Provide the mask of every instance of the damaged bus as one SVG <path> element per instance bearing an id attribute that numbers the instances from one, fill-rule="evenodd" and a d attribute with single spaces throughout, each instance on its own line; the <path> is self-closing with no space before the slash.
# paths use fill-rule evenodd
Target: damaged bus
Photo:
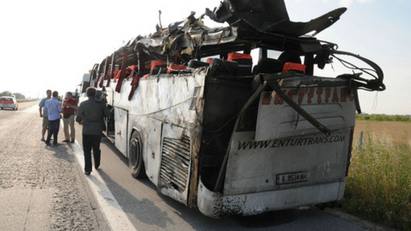
<path id="1" fill-rule="evenodd" d="M 212 11 L 207 9 L 205 13 L 197 18 L 193 12 L 183 21 L 164 27 L 157 25 L 157 30 L 149 36 L 138 36 L 94 66 L 81 86 L 95 86 L 111 110 L 111 116 L 105 122 L 105 134 L 129 161 L 132 177 L 148 177 L 160 192 L 210 217 L 216 218 L 229 215 L 248 215 L 309 205 L 319 205 L 336 202 L 343 197 L 350 160 L 356 111 L 360 111 L 357 90 L 381 91 L 385 89 L 382 69 L 372 61 L 351 53 L 337 50 L 336 44 L 319 40 L 306 34 L 313 32 L 317 34 L 337 21 L 346 9 L 340 8 L 305 23 L 290 21 L 283 0 L 257 0 L 253 1 L 225 0 Z M 343 62 L 350 70 L 332 77 L 322 77 L 314 75 L 314 67 L 322 69 L 334 59 Z M 204 16 L 227 26 L 211 29 L 204 24 Z M 342 59 L 349 56 L 358 58 L 367 68 L 359 67 Z M 258 62 L 254 63 L 250 53 L 257 50 Z M 278 57 L 271 57 L 272 50 L 280 53 Z"/>

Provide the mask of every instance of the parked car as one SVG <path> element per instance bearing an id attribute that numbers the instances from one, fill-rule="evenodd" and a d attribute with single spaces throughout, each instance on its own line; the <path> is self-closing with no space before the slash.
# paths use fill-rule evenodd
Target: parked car
<path id="1" fill-rule="evenodd" d="M 4 96 L 0 97 L 0 106 L 2 110 L 5 108 L 10 108 L 14 110 L 18 110 L 18 105 L 17 100 L 13 97 L 9 97 Z"/>

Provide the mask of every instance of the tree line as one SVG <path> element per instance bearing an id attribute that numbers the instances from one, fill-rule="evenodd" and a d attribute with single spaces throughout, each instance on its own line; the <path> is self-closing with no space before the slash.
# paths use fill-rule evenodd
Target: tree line
<path id="1" fill-rule="evenodd" d="M 12 93 L 9 91 L 4 91 L 0 93 L 0 96 L 10 96 L 14 95 L 16 98 L 17 99 L 25 99 L 25 96 L 23 94 L 19 93 Z"/>
<path id="2" fill-rule="evenodd" d="M 359 120 L 379 121 L 385 121 L 404 122 L 411 122 L 411 115 L 394 115 L 376 114 L 369 115 L 367 114 L 356 114 L 356 119 Z"/>

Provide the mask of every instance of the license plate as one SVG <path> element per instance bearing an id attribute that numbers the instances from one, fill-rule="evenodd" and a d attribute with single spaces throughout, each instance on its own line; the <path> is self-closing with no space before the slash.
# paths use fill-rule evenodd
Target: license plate
<path id="1" fill-rule="evenodd" d="M 307 172 L 297 172 L 299 173 L 294 173 L 280 174 L 276 175 L 276 183 L 277 185 L 286 184 L 292 183 L 305 182 L 308 180 L 308 176 Z"/>

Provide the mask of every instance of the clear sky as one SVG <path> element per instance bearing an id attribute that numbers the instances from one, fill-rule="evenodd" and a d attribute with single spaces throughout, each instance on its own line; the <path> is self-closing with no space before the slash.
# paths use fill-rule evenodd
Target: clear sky
<path id="1" fill-rule="evenodd" d="M 47 89 L 57 90 L 62 94 L 67 91 L 73 91 L 80 82 L 83 74 L 88 72 L 94 64 L 100 62 L 125 42 L 140 34 L 145 35 L 153 32 L 158 21 L 158 10 L 162 10 L 162 22 L 163 26 L 183 19 L 195 10 L 197 18 L 207 7 L 211 9 L 219 5 L 220 0 L 195 1 L 191 0 L 172 1 L 158 0 L 145 1 L 119 0 L 114 1 L 100 0 L 77 0 L 67 1 L 45 0 L 15 0 L 0 2 L 0 58 L 1 76 L 0 92 L 7 91 L 22 93 L 28 97 L 44 97 Z M 399 114 L 411 114 L 411 41 L 411 1 L 405 0 L 285 0 L 290 19 L 294 21 L 308 21 L 339 7 L 348 7 L 347 11 L 338 22 L 315 37 L 319 39 L 337 43 L 340 50 L 352 52 L 368 58 L 377 63 L 384 71 L 387 90 L 379 93 L 360 91 L 360 101 L 363 112 L 370 113 Z M 322 72 L 328 75 L 335 76 L 331 67 Z M 337 62 L 334 67 L 338 69 Z"/>

